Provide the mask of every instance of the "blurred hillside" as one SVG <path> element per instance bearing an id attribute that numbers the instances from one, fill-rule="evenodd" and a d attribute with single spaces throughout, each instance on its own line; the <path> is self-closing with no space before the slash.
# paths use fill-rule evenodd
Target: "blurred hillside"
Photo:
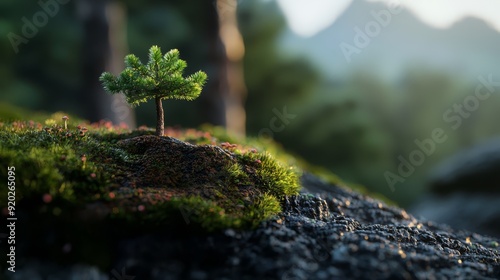
<path id="1" fill-rule="evenodd" d="M 429 67 L 449 73 L 455 76 L 474 80 L 477 75 L 498 72 L 500 39 L 499 32 L 482 20 L 471 17 L 463 19 L 446 29 L 437 29 L 421 21 L 410 11 L 400 7 L 391 11 L 389 5 L 379 2 L 353 1 L 343 14 L 329 27 L 310 38 L 305 39 L 288 30 L 282 35 L 281 44 L 286 50 L 309 57 L 324 71 L 320 71 L 328 78 L 334 80 L 344 80 L 357 71 L 365 71 L 375 73 L 381 78 L 393 81 L 403 78 L 407 69 L 414 66 Z M 357 46 L 355 40 L 357 26 L 368 39 L 366 45 Z M 345 53 L 341 47 L 342 43 L 347 44 L 359 49 L 359 53 L 352 53 L 346 58 Z M 379 29 L 370 22 L 377 22 Z"/>
<path id="2" fill-rule="evenodd" d="M 401 8 L 391 10 L 391 6 L 378 2 L 354 1 L 330 27 L 309 38 L 304 38 L 296 34 L 289 28 L 280 35 L 279 42 L 282 53 L 308 61 L 314 65 L 320 75 L 315 88 L 296 110 L 289 110 L 297 113 L 297 120 L 290 124 L 285 133 L 276 136 L 286 146 L 313 162 L 330 168 L 345 178 L 368 186 L 406 206 L 414 201 L 427 189 L 427 175 L 442 161 L 461 150 L 500 134 L 496 121 L 500 116 L 499 84 L 500 80 L 500 34 L 485 22 L 476 18 L 465 18 L 446 29 L 438 29 L 421 22 L 412 12 Z M 388 172 L 399 176 L 400 156 L 409 161 L 409 155 L 419 147 L 414 143 L 430 138 L 432 131 L 437 128 L 442 129 L 447 137 L 443 144 L 439 144 L 431 155 L 426 156 L 422 165 L 416 167 L 410 176 L 401 178 L 391 184 L 384 175 Z M 479 101 L 472 111 L 460 115 L 455 106 L 463 106 L 466 101 L 473 102 L 477 87 L 483 85 L 484 78 L 491 82 L 493 90 L 486 101 Z M 291 104 L 289 99 L 283 104 Z"/>

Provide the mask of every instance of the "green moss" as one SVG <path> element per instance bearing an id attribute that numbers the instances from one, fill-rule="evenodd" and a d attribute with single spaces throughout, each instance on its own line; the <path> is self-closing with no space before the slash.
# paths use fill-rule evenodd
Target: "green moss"
<path id="1" fill-rule="evenodd" d="M 239 155 L 240 162 L 244 165 L 255 167 L 255 172 L 253 173 L 256 179 L 258 187 L 263 191 L 277 197 L 281 197 L 285 195 L 292 195 L 297 194 L 300 188 L 298 181 L 298 175 L 296 170 L 291 166 L 285 166 L 277 161 L 267 152 L 261 153 L 254 153 L 250 152 Z"/>
<path id="2" fill-rule="evenodd" d="M 246 174 L 240 165 L 241 164 L 235 163 L 228 163 L 224 169 L 226 171 L 228 180 L 226 182 L 227 184 L 236 183 L 236 184 L 249 182 L 249 178 L 247 172 Z"/>
<path id="3" fill-rule="evenodd" d="M 44 130 L 26 129 L 20 129 L 13 125 L 4 125 L 0 130 L 0 140 L 3 144 L 0 148 L 0 163 L 3 168 L 1 172 L 2 177 L 6 176 L 6 166 L 12 166 L 16 168 L 17 190 L 16 194 L 19 199 L 41 194 L 48 194 L 62 197 L 69 200 L 74 199 L 75 187 L 78 194 L 85 193 L 89 190 L 97 188 L 101 184 L 96 175 L 93 179 L 91 174 L 98 169 L 91 161 L 84 166 L 79 153 L 84 153 L 85 145 L 80 145 L 83 139 L 68 139 L 63 135 L 52 135 Z M 5 192 L 1 192 L 2 197 Z"/>

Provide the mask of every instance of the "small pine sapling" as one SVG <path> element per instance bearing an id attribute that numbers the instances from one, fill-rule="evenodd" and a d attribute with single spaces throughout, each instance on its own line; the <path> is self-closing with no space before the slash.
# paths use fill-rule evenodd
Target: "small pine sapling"
<path id="1" fill-rule="evenodd" d="M 199 71 L 187 77 L 183 77 L 183 71 L 187 65 L 185 61 L 179 58 L 179 51 L 176 49 L 171 50 L 162 56 L 161 49 L 157 46 L 152 46 L 149 51 L 149 62 L 144 66 L 139 59 L 134 54 L 129 54 L 125 58 L 126 69 L 116 77 L 109 72 L 105 72 L 99 77 L 106 91 L 113 94 L 122 92 L 125 96 L 128 103 L 132 106 L 136 106 L 150 99 L 155 99 L 156 105 L 157 119 L 156 134 L 163 137 L 164 131 L 164 115 L 162 103 L 162 99 L 170 99 L 193 100 L 199 96 L 206 81 L 207 77 L 206 73 Z"/>

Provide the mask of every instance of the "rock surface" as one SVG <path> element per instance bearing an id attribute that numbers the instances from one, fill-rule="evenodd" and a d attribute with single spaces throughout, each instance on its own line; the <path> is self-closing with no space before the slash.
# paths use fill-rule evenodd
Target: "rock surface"
<path id="1" fill-rule="evenodd" d="M 459 190 L 469 192 L 500 193 L 500 172 L 498 172 L 500 168 L 500 138 L 495 138 L 467 149 L 458 153 L 441 163 L 431 175 L 429 179 L 434 191 L 438 193 L 447 193 Z"/>
<path id="2" fill-rule="evenodd" d="M 439 223 L 444 223 L 458 229 L 463 229 L 500 238 L 500 225 L 498 222 L 500 219 L 500 194 L 471 193 L 463 192 L 458 192 L 447 195 L 428 195 L 411 207 L 410 211 L 414 214 Z"/>
<path id="3" fill-rule="evenodd" d="M 447 224 L 455 228 L 468 230 L 483 234 L 492 235 L 500 238 L 500 226 L 498 222 L 500 218 L 500 138 L 494 138 L 490 140 L 460 152 L 441 163 L 430 176 L 429 181 L 431 186 L 432 194 L 422 198 L 411 207 L 410 211 L 416 215 L 438 222 Z"/>
<path id="4" fill-rule="evenodd" d="M 206 235 L 177 235 L 171 232 L 161 232 L 122 239 L 113 254 L 112 270 L 108 273 L 96 271 L 95 267 L 81 266 L 66 267 L 35 261 L 29 262 L 11 279 L 83 279 L 81 275 L 89 275 L 85 279 L 260 279 L 476 279 L 500 279 L 500 265 L 499 240 L 464 231 L 455 231 L 448 227 L 430 222 L 417 220 L 403 210 L 337 186 L 328 184 L 306 173 L 302 178 L 304 189 L 301 195 L 283 199 L 283 214 L 262 224 L 256 230 L 240 232 L 229 229 L 222 233 Z"/>

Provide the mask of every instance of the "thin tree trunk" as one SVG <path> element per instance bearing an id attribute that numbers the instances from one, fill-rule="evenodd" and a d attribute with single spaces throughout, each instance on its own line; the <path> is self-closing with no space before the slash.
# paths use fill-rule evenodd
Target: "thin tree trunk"
<path id="1" fill-rule="evenodd" d="M 164 113 L 161 98 L 158 97 L 154 100 L 156 101 L 156 105 L 157 121 L 156 134 L 159 136 L 163 136 L 164 134 Z"/>

